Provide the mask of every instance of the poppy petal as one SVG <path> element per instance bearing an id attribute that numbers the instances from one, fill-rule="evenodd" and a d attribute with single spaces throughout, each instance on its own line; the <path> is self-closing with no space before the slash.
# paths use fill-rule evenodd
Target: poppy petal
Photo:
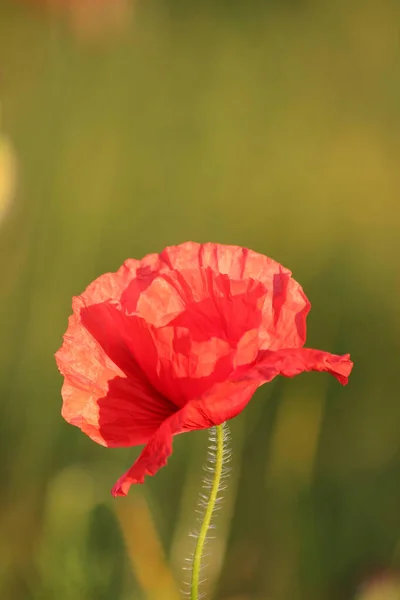
<path id="1" fill-rule="evenodd" d="M 131 275 L 131 280 L 122 294 L 120 300 L 125 310 L 130 313 L 136 312 L 155 326 L 166 325 L 171 319 L 184 311 L 188 300 L 187 291 L 190 291 L 189 300 L 198 302 L 203 298 L 208 298 L 207 293 L 203 294 L 202 298 L 193 293 L 204 272 L 211 269 L 213 273 L 224 276 L 233 281 L 253 280 L 262 284 L 269 292 L 264 304 L 261 330 L 263 347 L 275 350 L 286 347 L 300 347 L 304 345 L 306 337 L 305 319 L 310 309 L 310 304 L 301 287 L 291 276 L 291 272 L 273 259 L 246 248 L 213 243 L 201 244 L 194 242 L 186 242 L 180 245 L 165 248 L 160 255 L 152 254 L 139 261 L 126 261 L 125 265 Z M 180 279 L 177 285 L 177 275 Z"/>
<path id="2" fill-rule="evenodd" d="M 155 328 L 138 315 L 125 315 L 117 306 L 110 303 L 103 303 L 84 308 L 81 312 L 82 323 L 108 356 L 121 368 L 130 380 L 141 383 L 142 388 L 152 399 L 152 407 L 156 404 L 169 404 L 176 410 L 190 400 L 201 396 L 218 381 L 228 378 L 233 370 L 233 352 L 229 343 L 217 337 L 212 337 L 206 330 L 202 342 L 192 338 L 197 326 L 194 322 L 192 331 L 182 327 L 171 327 Z M 130 402 L 135 403 L 139 400 L 132 394 Z"/>
<path id="3" fill-rule="evenodd" d="M 216 385 L 204 398 L 190 402 L 164 422 L 152 437 L 134 464 L 118 481 L 112 489 L 113 496 L 126 495 L 131 485 L 143 482 L 146 475 L 153 475 L 166 464 L 172 450 L 173 436 L 186 431 L 208 428 L 222 423 L 238 415 L 246 406 L 259 386 L 271 380 L 278 375 L 292 377 L 304 371 L 326 371 L 335 376 L 345 386 L 353 366 L 348 354 L 340 356 L 321 351 L 305 348 L 307 349 L 289 349 L 276 352 L 262 351 L 255 366 L 238 369 L 233 379 Z"/>
<path id="4" fill-rule="evenodd" d="M 161 468 L 166 465 L 168 459 L 172 452 L 173 436 L 188 431 L 208 428 L 222 423 L 239 414 L 250 400 L 259 384 L 252 381 L 241 380 L 234 383 L 228 381 L 217 385 L 205 399 L 191 401 L 164 422 L 152 437 L 130 469 L 120 477 L 112 490 L 113 496 L 126 496 L 131 485 L 143 483 L 146 475 L 153 475 Z"/>
<path id="5" fill-rule="evenodd" d="M 142 371 L 135 362 L 125 342 L 124 321 L 119 316 L 117 309 L 109 303 L 87 306 L 82 298 L 75 298 L 73 304 L 74 314 L 70 317 L 69 324 L 62 346 L 56 354 L 57 365 L 64 378 L 62 393 L 63 402 L 62 415 L 68 422 L 78 427 L 96 442 L 106 446 L 128 446 L 146 443 L 162 422 L 177 409 L 170 400 L 162 397 L 151 385 Z M 97 298 L 102 296 L 96 293 Z"/>
<path id="6" fill-rule="evenodd" d="M 276 352 L 270 351 L 261 351 L 254 369 L 248 371 L 247 377 L 256 379 L 261 378 L 261 382 L 264 383 L 272 380 L 275 376 L 280 375 L 287 377 L 293 377 L 303 372 L 310 371 L 328 372 L 334 376 L 342 385 L 346 385 L 353 366 L 349 353 L 341 356 L 318 350 L 306 348 L 288 348 Z"/>
<path id="7" fill-rule="evenodd" d="M 252 279 L 262 283 L 269 293 L 263 308 L 263 322 L 261 339 L 264 347 L 276 350 L 285 347 L 300 347 L 304 345 L 306 338 L 306 331 L 305 320 L 311 306 L 300 285 L 291 278 L 291 271 L 272 259 L 246 248 L 230 245 L 225 245 L 213 243 L 199 244 L 190 242 L 181 245 L 166 248 L 160 255 L 161 260 L 171 268 L 179 271 L 194 267 L 198 269 L 211 268 L 214 272 L 228 275 L 231 280 L 241 280 Z"/>
<path id="8" fill-rule="evenodd" d="M 162 423 L 159 428 L 149 441 L 135 462 L 129 470 L 121 476 L 112 489 L 112 496 L 126 496 L 132 484 L 142 484 L 146 475 L 153 475 L 161 468 L 166 465 L 168 457 L 172 454 L 172 443 L 173 435 L 180 433 L 182 413 L 182 409 Z"/>
<path id="9" fill-rule="evenodd" d="M 291 278 L 291 271 L 272 259 L 245 248 L 214 243 L 201 244 L 193 242 L 187 242 L 180 245 L 165 248 L 161 254 L 149 254 L 141 260 L 127 259 L 116 273 L 106 273 L 95 280 L 79 298 L 84 304 L 89 305 L 111 300 L 120 305 L 127 313 L 140 315 L 148 322 L 158 326 L 164 325 L 186 310 L 188 303 L 210 302 L 208 284 L 202 280 L 205 271 L 211 270 L 217 276 L 219 288 L 224 281 L 231 282 L 230 288 L 242 285 L 249 280 L 253 280 L 257 286 L 262 284 L 267 292 L 262 311 L 260 329 L 260 342 L 263 348 L 276 350 L 285 347 L 301 347 L 305 342 L 305 319 L 310 308 L 310 304 L 299 284 Z M 234 320 L 230 319 L 232 325 L 236 323 L 237 311 Z"/>

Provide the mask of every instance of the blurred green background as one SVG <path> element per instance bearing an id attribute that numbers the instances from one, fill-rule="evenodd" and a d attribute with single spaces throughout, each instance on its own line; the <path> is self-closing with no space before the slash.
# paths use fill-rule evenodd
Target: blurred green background
<path id="1" fill-rule="evenodd" d="M 207 431 L 177 438 L 169 465 L 124 499 L 111 499 L 110 488 L 140 449 L 102 449 L 60 418 L 61 382 L 53 357 L 65 330 L 73 296 L 104 271 L 115 271 L 126 257 L 137 257 L 189 239 L 244 245 L 275 258 L 293 270 L 313 304 L 308 323 L 308 345 L 338 353 L 350 352 L 356 366 L 346 389 L 326 374 L 306 374 L 291 380 L 280 380 L 261 388 L 244 412 L 232 422 L 233 472 L 210 551 L 204 591 L 213 600 L 399 600 L 395 580 L 400 561 L 400 411 L 398 375 L 400 364 L 400 5 L 397 0 L 279 1 L 81 0 L 57 6 L 49 2 L 0 0 L 0 310 L 0 452 L 0 599 L 13 600 L 178 600 L 183 576 L 182 566 L 193 545 L 187 533 L 195 524 L 194 510 L 207 448 Z M 376 573 L 384 573 L 369 586 L 364 580 Z"/>

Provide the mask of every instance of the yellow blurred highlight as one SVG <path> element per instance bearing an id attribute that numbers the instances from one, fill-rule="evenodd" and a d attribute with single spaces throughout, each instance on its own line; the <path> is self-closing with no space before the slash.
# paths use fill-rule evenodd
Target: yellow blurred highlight
<path id="1" fill-rule="evenodd" d="M 165 559 L 161 544 L 146 500 L 140 492 L 135 490 L 130 494 L 132 500 L 128 503 L 119 501 L 115 503 L 115 511 L 122 530 L 131 564 L 138 581 L 146 595 L 148 600 L 180 600 L 181 595 Z"/>
<path id="2" fill-rule="evenodd" d="M 296 386 L 284 397 L 281 403 L 272 441 L 270 455 L 267 461 L 266 474 L 268 480 L 280 478 L 294 477 L 306 486 L 311 480 L 317 451 L 322 419 L 324 410 L 324 394 L 321 390 L 315 389 L 309 391 L 301 390 L 301 386 Z"/>
<path id="3" fill-rule="evenodd" d="M 400 596 L 400 579 L 389 576 L 372 582 L 363 588 L 357 595 L 355 600 L 399 600 Z"/>
<path id="4" fill-rule="evenodd" d="M 6 214 L 15 195 L 16 181 L 16 160 L 13 148 L 9 140 L 4 136 L 0 135 L 0 224 Z"/>

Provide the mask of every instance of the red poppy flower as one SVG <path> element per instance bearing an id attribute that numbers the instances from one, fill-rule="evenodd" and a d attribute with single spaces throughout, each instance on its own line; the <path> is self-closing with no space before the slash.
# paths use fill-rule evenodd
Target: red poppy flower
<path id="1" fill-rule="evenodd" d="M 113 495 L 126 495 L 132 483 L 143 483 L 145 475 L 153 475 L 165 464 L 172 451 L 172 436 L 187 431 L 212 427 L 236 416 L 247 404 L 258 387 L 278 375 L 291 377 L 305 371 L 328 371 L 344 385 L 353 367 L 348 355 L 338 356 L 322 351 L 302 348 L 306 337 L 306 316 L 311 306 L 300 285 L 292 279 L 290 271 L 271 259 L 241 247 L 188 242 L 138 260 L 128 259 L 116 273 L 102 275 L 91 284 L 82 295 L 73 299 L 73 311 L 62 346 L 56 354 L 57 364 L 64 378 L 62 415 L 70 423 L 77 426 L 95 441 L 109 447 L 146 445 L 136 462 L 119 480 L 113 488 Z"/>

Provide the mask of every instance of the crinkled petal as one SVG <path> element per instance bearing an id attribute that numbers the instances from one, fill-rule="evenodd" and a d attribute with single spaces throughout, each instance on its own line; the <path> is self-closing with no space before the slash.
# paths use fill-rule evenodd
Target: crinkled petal
<path id="1" fill-rule="evenodd" d="M 342 385 L 346 385 L 353 366 L 349 353 L 341 356 L 318 350 L 306 348 L 288 348 L 276 352 L 270 351 L 261 351 L 256 364 L 253 369 L 248 370 L 245 376 L 250 379 L 258 380 L 262 383 L 270 381 L 277 375 L 282 375 L 288 377 L 293 377 L 303 372 L 310 371 L 328 372 L 336 378 Z"/>
<path id="2" fill-rule="evenodd" d="M 146 475 L 153 475 L 161 468 L 166 465 L 168 458 L 172 452 L 172 446 L 173 436 L 187 431 L 202 429 L 221 424 L 239 414 L 250 400 L 259 384 L 252 381 L 238 381 L 234 383 L 228 382 L 217 384 L 211 393 L 203 399 L 190 402 L 164 422 L 150 440 L 132 467 L 118 480 L 112 490 L 113 496 L 126 496 L 131 485 L 143 483 Z"/>
<path id="3" fill-rule="evenodd" d="M 153 475 L 166 464 L 171 453 L 173 436 L 186 431 L 208 428 L 222 423 L 238 415 L 245 407 L 259 386 L 271 380 L 278 375 L 292 377 L 304 371 L 326 371 L 336 377 L 345 386 L 353 366 L 348 354 L 340 356 L 317 350 L 300 348 L 277 351 L 262 351 L 257 362 L 252 367 L 246 366 L 237 370 L 232 380 L 219 383 L 203 398 L 190 402 L 164 422 L 150 440 L 134 464 L 118 481 L 112 490 L 113 496 L 126 495 L 131 485 L 143 482 L 146 475 Z"/>
<path id="4" fill-rule="evenodd" d="M 263 318 L 260 333 L 260 348 L 272 350 L 278 350 L 289 347 L 302 347 L 306 340 L 306 318 L 311 306 L 301 287 L 281 265 L 279 271 L 273 275 L 272 292 L 268 297 L 263 309 Z"/>
<path id="5" fill-rule="evenodd" d="M 74 309 L 62 346 L 56 354 L 56 361 L 60 371 L 65 378 L 62 390 L 63 403 L 62 416 L 70 423 L 77 426 L 96 442 L 108 446 L 129 446 L 145 443 L 158 428 L 176 409 L 172 402 L 165 398 L 150 384 L 142 370 L 135 361 L 125 341 L 124 321 L 115 317 L 117 312 L 114 306 L 106 303 L 87 307 L 81 298 L 75 298 L 73 305 Z"/>
<path id="6" fill-rule="evenodd" d="M 165 421 L 151 438 L 131 468 L 125 473 L 119 479 L 112 489 L 113 496 L 126 496 L 132 484 L 143 483 L 146 475 L 153 475 L 161 468 L 166 465 L 168 458 L 172 452 L 172 440 L 173 436 L 181 432 L 182 424 L 182 409 Z"/>
<path id="7" fill-rule="evenodd" d="M 226 274 L 216 273 L 208 267 L 202 270 L 180 271 L 168 275 L 171 282 L 175 283 L 176 292 L 181 294 L 184 289 L 184 303 L 185 307 L 169 324 L 173 326 L 182 326 L 194 330 L 193 335 L 203 340 L 205 334 L 209 336 L 213 334 L 228 341 L 234 348 L 245 333 L 250 330 L 259 329 L 261 325 L 263 308 L 268 292 L 263 283 L 250 278 L 238 280 L 229 278 Z"/>
<path id="8" fill-rule="evenodd" d="M 195 267 L 199 269 L 211 268 L 216 273 L 226 274 L 232 280 L 244 280 L 251 279 L 262 283 L 268 292 L 263 308 L 263 316 L 260 336 L 262 347 L 276 350 L 287 347 L 300 347 L 304 345 L 306 338 L 306 317 L 310 309 L 310 304 L 300 285 L 291 278 L 291 271 L 272 259 L 246 248 L 236 246 L 211 243 L 201 244 L 189 242 L 181 245 L 166 248 L 160 255 L 160 259 L 172 269 L 180 271 Z"/>
<path id="9" fill-rule="evenodd" d="M 201 244 L 193 242 L 187 242 L 180 245 L 165 248 L 160 255 L 149 255 L 141 261 L 135 261 L 134 270 L 130 261 L 126 262 L 131 274 L 135 273 L 122 295 L 120 301 L 125 310 L 130 313 L 136 312 L 155 326 L 165 325 L 179 315 L 184 315 L 188 305 L 203 301 L 210 302 L 209 287 L 204 274 L 210 271 L 240 285 L 240 283 L 250 280 L 263 285 L 267 293 L 262 309 L 262 318 L 260 326 L 260 347 L 276 350 L 287 347 L 300 347 L 304 345 L 306 337 L 306 317 L 310 308 L 310 304 L 301 287 L 291 276 L 291 271 L 272 259 L 248 249 L 236 246 L 211 243 Z"/>
<path id="10" fill-rule="evenodd" d="M 238 296 L 238 289 L 249 281 L 264 287 L 266 294 L 261 310 L 260 335 L 260 347 L 275 350 L 287 347 L 300 347 L 304 345 L 306 333 L 306 316 L 311 306 L 300 285 L 291 278 L 291 272 L 274 260 L 246 248 L 212 243 L 201 244 L 193 242 L 187 242 L 180 245 L 165 248 L 160 254 L 149 254 L 141 260 L 128 259 L 117 272 L 104 274 L 94 281 L 79 298 L 86 305 L 109 301 L 120 304 L 127 313 L 137 313 L 154 326 L 162 326 L 184 313 L 189 305 L 210 302 L 209 291 L 222 295 L 225 287 L 226 299 L 232 291 L 234 296 Z M 205 273 L 214 272 L 213 285 L 210 289 Z M 229 319 L 229 310 L 221 313 L 222 321 Z M 230 306 L 225 302 L 224 310 Z M 207 308 L 199 306 L 199 311 Z"/>
<path id="11" fill-rule="evenodd" d="M 233 364 L 234 354 L 230 344 L 225 340 L 209 335 L 206 330 L 202 339 L 196 332 L 195 322 L 191 330 L 181 327 L 171 327 L 155 328 L 137 315 L 127 315 L 116 306 L 110 303 L 103 303 L 82 309 L 81 315 L 82 323 L 108 356 L 127 374 L 129 380 L 141 380 L 143 385 L 147 385 L 148 395 L 162 404 L 175 403 L 175 409 L 179 408 L 191 399 L 200 397 L 219 381 L 226 380 L 234 369 Z M 131 403 L 137 403 L 136 398 L 132 395 Z"/>
<path id="12" fill-rule="evenodd" d="M 72 385 L 66 380 L 62 389 L 63 402 L 62 415 L 66 421 L 78 427 L 95 442 L 108 447 L 123 447 L 141 445 L 148 441 L 163 421 L 167 419 L 176 409 L 168 402 L 159 402 L 154 400 L 154 396 L 147 395 L 138 381 L 124 377 L 116 376 L 108 381 L 103 392 L 97 389 L 96 383 L 90 384 L 90 391 L 85 387 L 76 384 Z"/>

